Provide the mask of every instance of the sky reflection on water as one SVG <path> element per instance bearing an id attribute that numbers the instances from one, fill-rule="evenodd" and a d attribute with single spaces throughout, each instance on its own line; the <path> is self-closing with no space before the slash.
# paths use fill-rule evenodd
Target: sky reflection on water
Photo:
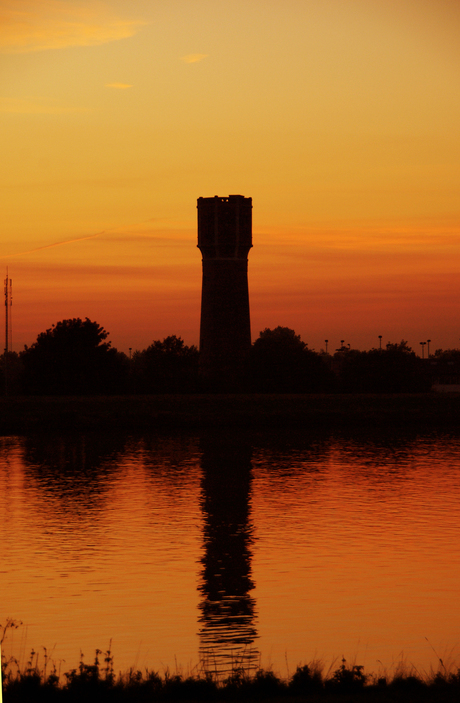
<path id="1" fill-rule="evenodd" d="M 421 669 L 437 662 L 431 646 L 445 659 L 451 656 L 460 662 L 458 598 L 460 576 L 460 440 L 453 436 L 303 436 L 281 433 L 276 436 L 241 436 L 224 432 L 220 435 L 119 437 L 104 435 L 5 437 L 0 439 L 0 506 L 2 622 L 11 616 L 25 623 L 10 642 L 11 652 L 24 659 L 32 647 L 54 647 L 54 659 L 64 659 L 63 671 L 77 665 L 80 648 L 89 662 L 96 647 L 106 650 L 111 639 L 116 668 L 182 666 L 188 671 L 204 660 L 210 668 L 223 673 L 243 659 L 246 667 L 271 664 L 282 674 L 311 659 L 355 658 L 375 672 L 379 660 L 389 669 L 403 656 Z"/>

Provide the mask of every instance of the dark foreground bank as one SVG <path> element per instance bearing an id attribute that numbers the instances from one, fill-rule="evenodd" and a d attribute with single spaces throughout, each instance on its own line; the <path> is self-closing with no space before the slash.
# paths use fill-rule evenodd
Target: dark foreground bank
<path id="1" fill-rule="evenodd" d="M 25 433 L 34 431 L 65 430 L 162 430 L 241 427 L 248 429 L 256 429 L 285 427 L 333 429 L 344 427 L 382 427 L 400 429 L 405 427 L 425 429 L 455 429 L 460 427 L 460 394 L 423 393 L 419 394 L 251 394 L 163 395 L 106 397 L 101 396 L 69 397 L 18 396 L 0 399 L 0 434 Z"/>
<path id="2" fill-rule="evenodd" d="M 241 669 L 236 669 L 225 679 L 218 681 L 211 671 L 203 671 L 195 675 L 188 675 L 131 670 L 123 674 L 115 674 L 111 652 L 102 653 L 98 650 L 93 664 L 84 664 L 82 660 L 78 668 L 67 672 L 59 677 L 55 667 L 48 660 L 44 668 L 39 669 L 34 651 L 27 666 L 22 670 L 3 660 L 3 696 L 5 703 L 73 702 L 98 703 L 174 701 L 208 701 L 212 703 L 231 703 L 235 701 L 271 701 L 279 703 L 299 703 L 303 701 L 313 703 L 365 702 L 396 703 L 427 702 L 452 703 L 460 700 L 460 669 L 448 673 L 441 661 L 438 671 L 424 676 L 412 671 L 397 670 L 392 676 L 367 675 L 360 665 L 348 665 L 344 659 L 340 666 L 324 674 L 322 665 L 317 662 L 299 667 L 291 677 L 283 680 L 269 670 L 260 669 L 250 674 Z"/>

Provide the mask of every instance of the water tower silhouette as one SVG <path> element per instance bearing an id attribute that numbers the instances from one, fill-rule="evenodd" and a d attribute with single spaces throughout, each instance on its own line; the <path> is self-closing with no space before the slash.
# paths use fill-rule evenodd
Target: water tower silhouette
<path id="1" fill-rule="evenodd" d="M 246 366 L 251 346 L 251 339 L 248 282 L 248 254 L 252 244 L 252 199 L 239 195 L 223 197 L 198 198 L 198 246 L 202 254 L 202 285 L 200 347 L 200 373 L 210 389 L 236 391 L 243 389 Z"/>

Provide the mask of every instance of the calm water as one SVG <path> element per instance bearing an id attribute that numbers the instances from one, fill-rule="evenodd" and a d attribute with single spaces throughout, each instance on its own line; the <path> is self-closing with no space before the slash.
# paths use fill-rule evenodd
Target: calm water
<path id="1" fill-rule="evenodd" d="M 31 648 L 47 647 L 55 661 L 63 660 L 62 671 L 77 665 L 81 649 L 88 664 L 96 647 L 106 650 L 111 639 L 116 669 L 181 667 L 188 672 L 202 661 L 221 672 L 241 660 L 271 665 L 281 676 L 316 657 L 329 664 L 337 657 L 365 665 L 367 670 L 390 669 L 402 659 L 422 670 L 438 663 L 432 648 L 446 661 L 460 662 L 460 438 L 448 436 L 324 437 L 242 437 L 228 434 L 220 436 L 144 437 L 112 437 L 105 435 L 0 437 L 1 623 L 9 616 L 24 622 L 4 648 L 25 662 Z"/>

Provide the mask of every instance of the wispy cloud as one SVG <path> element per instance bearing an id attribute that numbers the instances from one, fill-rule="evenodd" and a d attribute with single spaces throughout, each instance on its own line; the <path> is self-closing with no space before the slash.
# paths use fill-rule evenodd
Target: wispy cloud
<path id="1" fill-rule="evenodd" d="M 179 228 L 172 223 L 156 218 L 149 219 L 103 230 L 98 232 L 68 239 L 64 239 L 14 253 L 0 254 L 0 259 L 14 259 L 41 251 L 98 238 L 104 235 L 103 239 L 112 244 L 118 244 L 149 243 L 154 243 L 159 246 L 172 247 L 187 245 L 190 239 L 189 234 L 183 228 Z"/>
<path id="2" fill-rule="evenodd" d="M 20 271 L 22 276 L 27 273 L 29 281 L 46 276 L 57 281 L 68 280 L 73 277 L 83 278 L 100 277 L 108 277 L 125 278 L 134 286 L 138 285 L 140 279 L 144 279 L 154 285 L 163 280 L 163 285 L 169 283 L 176 288 L 179 284 L 177 279 L 171 281 L 171 267 L 183 270 L 190 267 L 181 262 L 167 262 L 169 265 L 154 265 L 146 261 L 141 264 L 112 264 L 74 263 L 66 260 L 53 263 L 48 261 L 37 266 L 36 262 L 31 263 L 26 261 L 17 265 L 16 270 Z M 196 274 L 192 272 L 192 277 L 196 278 Z M 183 279 L 182 284 L 188 285 Z"/>
<path id="3" fill-rule="evenodd" d="M 24 251 L 19 252 L 13 255 L 9 254 L 0 256 L 0 259 L 6 259 L 31 254 L 39 251 L 69 244 L 86 240 L 93 239 L 105 233 L 102 231 L 94 234 L 68 240 L 61 241 L 52 243 L 31 249 Z"/>
<path id="4" fill-rule="evenodd" d="M 186 63 L 194 63 L 199 62 L 208 57 L 210 55 L 206 54 L 191 54 L 181 57 L 182 58 L 180 59 Z"/>
<path id="5" fill-rule="evenodd" d="M 84 4 L 68 0 L 2 0 L 0 11 L 0 53 L 25 53 L 70 47 L 97 45 L 133 36 L 144 22 L 125 19 L 115 16 L 105 2 L 87 0 Z"/>
<path id="6" fill-rule="evenodd" d="M 133 85 L 124 83 L 115 82 L 113 83 L 109 83 L 105 84 L 105 87 L 119 89 L 127 89 L 133 87 Z"/>
<path id="7" fill-rule="evenodd" d="M 50 99 L 44 99 L 36 97 L 26 98 L 16 98 L 0 97 L 0 113 L 19 114 L 65 114 L 77 112 L 88 112 L 88 108 L 75 107 L 61 104 L 57 101 Z"/>

